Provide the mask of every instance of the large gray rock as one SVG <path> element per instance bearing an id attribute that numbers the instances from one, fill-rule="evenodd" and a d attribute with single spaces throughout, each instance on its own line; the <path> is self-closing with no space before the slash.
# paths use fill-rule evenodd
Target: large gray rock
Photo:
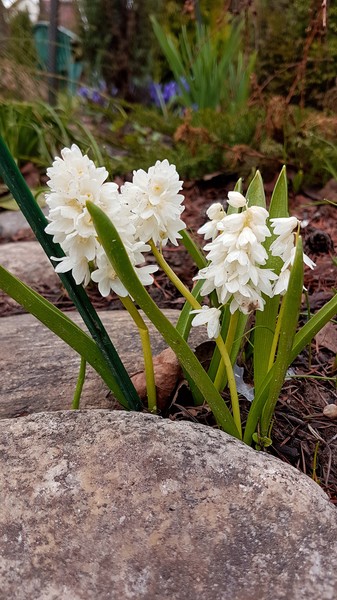
<path id="1" fill-rule="evenodd" d="M 68 409 L 75 389 L 79 370 L 80 358 L 73 350 L 32 316 L 26 314 L 0 318 L 0 418 L 14 417 L 42 411 Z M 125 310 L 119 311 L 99 311 L 100 316 L 130 375 L 137 373 L 143 369 L 143 362 L 140 338 L 134 323 Z M 111 408 L 113 401 L 107 387 L 89 364 L 81 399 L 81 408 Z M 164 341 L 152 325 L 147 319 L 151 337 L 153 354 L 158 354 L 166 347 Z M 198 329 L 192 329 L 190 340 L 193 347 L 207 338 L 206 331 Z M 173 323 L 178 319 L 179 311 L 166 309 L 165 314 Z M 85 328 L 79 314 L 72 312 L 66 313 L 79 325 Z"/>
<path id="2" fill-rule="evenodd" d="M 317 484 L 291 467 L 263 453 L 258 453 L 218 430 L 187 423 L 175 423 L 148 415 L 101 411 L 42 414 L 0 422 L 0 540 L 0 596 L 5 599 L 26 600 L 164 600 L 334 600 L 337 596 L 337 513 Z"/>

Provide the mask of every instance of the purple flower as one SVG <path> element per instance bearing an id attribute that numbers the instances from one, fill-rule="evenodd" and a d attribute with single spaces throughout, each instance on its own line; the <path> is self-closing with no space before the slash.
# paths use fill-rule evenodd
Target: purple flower
<path id="1" fill-rule="evenodd" d="M 77 95 L 85 99 L 89 99 L 90 93 L 89 89 L 87 87 L 83 86 L 77 90 Z"/>

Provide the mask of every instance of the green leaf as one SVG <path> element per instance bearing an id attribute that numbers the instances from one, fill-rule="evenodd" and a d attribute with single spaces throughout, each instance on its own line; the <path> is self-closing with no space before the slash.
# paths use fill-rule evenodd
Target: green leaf
<path id="1" fill-rule="evenodd" d="M 128 409 L 128 402 L 118 384 L 107 365 L 104 357 L 95 343 L 85 332 L 68 317 L 47 300 L 18 279 L 0 265 L 0 287 L 3 291 L 14 299 L 29 312 L 71 347 L 93 367 L 99 374 L 122 405 Z"/>
<path id="2" fill-rule="evenodd" d="M 77 285 L 70 273 L 60 274 L 59 276 L 72 301 L 75 305 L 93 338 L 100 349 L 113 375 L 128 401 L 130 410 L 142 410 L 142 405 L 138 395 L 119 356 L 110 339 L 99 317 L 82 287 Z M 0 136 L 0 174 L 22 211 L 38 240 L 48 257 L 63 257 L 64 253 L 59 245 L 53 243 L 51 236 L 44 232 L 48 222 L 33 196 L 2 138 Z"/>
<path id="3" fill-rule="evenodd" d="M 271 298 L 264 296 L 265 304 L 263 311 L 256 311 L 254 339 L 254 387 L 257 392 L 268 371 L 268 367 L 270 360 L 270 356 L 274 335 L 280 301 L 278 296 Z M 288 192 L 286 170 L 283 166 L 277 181 L 272 195 L 269 212 L 269 218 L 288 217 Z M 277 257 L 270 256 L 266 264 L 266 268 L 273 269 L 276 273 L 280 273 L 281 264 L 281 260 Z M 268 253 L 271 244 L 276 237 L 273 236 L 267 239 L 264 245 Z"/>
<path id="4" fill-rule="evenodd" d="M 274 188 L 270 204 L 269 213 L 269 218 L 288 217 L 288 187 L 286 171 L 286 167 L 283 166 Z"/>
<path id="5" fill-rule="evenodd" d="M 297 241 L 294 263 L 291 270 L 288 289 L 283 299 L 284 305 L 279 315 L 280 321 L 280 331 L 278 347 L 275 365 L 275 374 L 270 389 L 268 399 L 263 409 L 261 421 L 261 435 L 267 437 L 270 425 L 278 398 L 285 379 L 290 353 L 292 348 L 297 326 L 303 288 L 303 249 L 301 236 Z"/>
<path id="6" fill-rule="evenodd" d="M 244 441 L 249 445 L 251 445 L 253 433 L 254 433 L 259 420 L 261 419 L 261 436 L 268 436 L 269 427 L 281 388 L 285 379 L 286 371 L 290 363 L 290 357 L 296 330 L 303 286 L 303 256 L 302 241 L 299 236 L 297 244 L 295 259 L 291 270 L 288 290 L 283 300 L 284 304 L 283 313 L 281 316 L 279 341 L 277 354 L 275 363 L 270 371 L 269 371 L 257 392 L 249 412 L 244 437 Z"/>
<path id="7" fill-rule="evenodd" d="M 162 313 L 143 286 L 138 278 L 116 229 L 108 217 L 99 207 L 88 201 L 86 205 L 91 216 L 101 244 L 117 275 L 131 295 L 164 338 L 166 342 L 174 351 L 182 366 L 194 381 L 200 392 L 208 403 L 219 425 L 227 432 L 234 436 L 239 437 L 232 415 L 198 360 L 186 342 L 171 323 Z"/>
<path id="8" fill-rule="evenodd" d="M 248 206 L 258 206 L 266 208 L 266 202 L 263 181 L 259 170 L 257 170 L 254 177 L 249 186 L 246 195 Z"/>
<path id="9" fill-rule="evenodd" d="M 182 237 L 182 242 L 189 254 L 191 256 L 199 270 L 207 266 L 208 263 L 200 247 L 193 239 L 186 229 L 179 232 Z"/>
<path id="10" fill-rule="evenodd" d="M 337 314 L 337 294 L 330 300 L 296 333 L 293 346 L 290 355 L 290 364 L 311 341 L 315 336 L 324 326 L 329 321 Z"/>

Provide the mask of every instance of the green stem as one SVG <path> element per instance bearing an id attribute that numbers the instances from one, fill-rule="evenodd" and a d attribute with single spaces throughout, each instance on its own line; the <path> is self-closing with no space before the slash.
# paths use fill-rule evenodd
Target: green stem
<path id="1" fill-rule="evenodd" d="M 136 307 L 129 296 L 125 297 L 119 297 L 124 306 L 134 321 L 138 329 L 141 341 L 143 353 L 144 361 L 146 383 L 148 403 L 148 408 L 150 412 L 155 414 L 157 410 L 156 401 L 156 389 L 152 353 L 148 328 Z"/>
<path id="2" fill-rule="evenodd" d="M 242 431 L 240 410 L 235 378 L 230 358 L 227 349 L 226 345 L 220 335 L 215 341 L 220 352 L 222 360 L 224 364 L 226 369 L 229 388 L 230 392 L 232 409 L 234 422 L 238 430 L 241 440 L 242 438 Z"/>
<path id="3" fill-rule="evenodd" d="M 231 316 L 228 331 L 225 344 L 226 349 L 231 348 L 234 341 L 239 317 L 239 312 L 237 311 Z M 219 365 L 214 382 L 215 387 L 220 391 L 221 391 L 222 384 L 225 373 L 225 365 L 223 359 L 219 364 Z"/>
<path id="4" fill-rule="evenodd" d="M 86 367 L 86 360 L 82 357 L 81 357 L 79 374 L 74 394 L 72 405 L 72 409 L 74 410 L 78 410 L 80 405 L 80 399 L 85 379 Z"/>
<path id="5" fill-rule="evenodd" d="M 239 433 L 241 440 L 242 436 L 241 419 L 235 379 L 231 363 L 226 346 L 220 335 L 215 341 L 221 355 L 222 360 L 220 364 L 223 363 L 226 370 L 231 398 L 234 421 Z M 161 253 L 157 249 L 152 241 L 149 242 L 153 253 L 159 265 L 169 277 L 172 282 L 180 292 L 192 306 L 193 308 L 198 310 L 202 308 L 199 303 L 177 276 L 168 264 Z M 236 324 L 237 326 L 237 318 L 234 319 L 235 325 L 234 331 L 231 332 L 231 338 L 234 339 Z"/>
<path id="6" fill-rule="evenodd" d="M 283 297 L 278 317 L 271 347 L 270 352 L 267 372 L 270 370 L 274 363 L 277 348 L 280 334 L 282 320 L 283 318 L 285 302 Z"/>
<path id="7" fill-rule="evenodd" d="M 152 252 L 158 264 L 163 270 L 180 293 L 181 293 L 194 309 L 201 309 L 201 305 L 199 303 L 193 295 L 178 277 L 171 268 L 166 261 L 163 255 L 157 248 L 152 240 L 149 243 L 151 247 Z"/>

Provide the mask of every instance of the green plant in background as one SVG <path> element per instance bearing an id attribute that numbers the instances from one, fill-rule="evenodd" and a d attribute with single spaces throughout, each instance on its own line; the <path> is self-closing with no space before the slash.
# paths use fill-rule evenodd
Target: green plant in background
<path id="1" fill-rule="evenodd" d="M 101 152 L 89 129 L 81 123 L 80 118 L 76 116 L 76 112 L 60 108 L 54 108 L 43 102 L 21 102 L 11 101 L 0 101 L 0 136 L 6 139 L 9 150 L 20 168 L 29 162 L 39 168 L 48 166 L 59 149 L 75 141 L 85 152 L 90 148 L 93 157 L 100 162 L 104 160 Z M 1 198 L 1 208 L 17 209 L 11 194 Z"/>
<path id="2" fill-rule="evenodd" d="M 206 108 L 217 109 L 221 108 L 228 111 L 236 112 L 246 106 L 249 95 L 250 79 L 256 55 L 252 54 L 246 65 L 240 52 L 241 40 L 241 29 L 240 25 L 233 26 L 227 25 L 225 34 L 221 31 L 212 32 L 208 27 L 196 24 L 194 37 L 191 42 L 184 25 L 178 39 L 174 39 L 172 35 L 167 35 L 153 15 L 151 19 L 156 37 L 164 54 L 175 80 L 179 87 L 184 105 L 191 108 L 196 107 L 201 110 Z"/>
<path id="3" fill-rule="evenodd" d="M 0 172 L 31 224 L 40 242 L 54 264 L 90 331 L 93 341 L 58 310 L 0 267 L 0 287 L 12 296 L 81 355 L 80 373 L 73 404 L 77 408 L 87 360 L 96 369 L 124 407 L 138 411 L 141 406 L 135 390 L 82 287 L 91 279 L 97 283 L 101 295 L 107 296 L 111 289 L 116 292 L 138 327 L 143 346 L 149 410 L 156 412 L 155 376 L 147 327 L 139 311 L 139 306 L 175 352 L 188 380 L 196 404 L 207 401 L 220 428 L 260 449 L 271 445 L 270 432 L 275 406 L 289 365 L 337 310 L 337 296 L 331 300 L 296 333 L 303 286 L 303 260 L 312 267 L 312 261 L 303 254 L 298 219 L 288 216 L 286 169 L 281 171 L 267 212 L 262 179 L 257 171 L 244 198 L 239 181 L 234 192 L 229 193 L 227 214 L 220 203 L 213 204 L 207 212 L 209 219 L 200 231 L 209 242 L 206 246 L 207 256 L 192 241 L 181 218 L 183 197 L 180 192 L 182 185 L 176 170 L 167 160 L 159 161 L 147 171 L 135 171 L 133 179 L 119 190 L 116 184 L 105 182 L 108 174 L 104 168 L 97 168 L 75 145 L 62 151 L 62 157 L 48 170 L 50 193 L 47 200 L 50 209 L 48 226 L 3 143 L 0 148 Z M 144 253 L 151 251 L 160 269 L 164 270 L 186 301 L 176 327 L 169 322 L 153 301 L 144 287 L 151 283 L 155 265 L 143 265 Z M 233 367 L 246 338 L 245 331 L 249 315 L 255 314 L 253 354 L 255 394 L 244 429 Z M 198 266 L 197 282 L 192 292 L 182 283 L 165 260 L 162 249 L 169 241 L 177 246 L 180 239 Z M 207 325 L 208 336 L 215 340 L 216 348 L 207 373 L 187 344 L 191 326 Z M 228 387 L 230 401 L 226 402 L 220 393 Z M 209 304 L 201 305 L 203 296 L 208 296 Z"/>
<path id="4" fill-rule="evenodd" d="M 242 173 L 249 174 L 261 158 L 256 152 L 259 148 L 256 133 L 257 123 L 263 119 L 263 111 L 255 107 L 235 115 L 208 109 L 189 112 L 184 116 L 169 112 L 167 118 L 155 108 L 122 102 L 119 110 L 107 106 L 103 110 L 97 106 L 92 108 L 98 115 L 103 114 L 106 125 L 98 130 L 97 134 L 102 147 L 107 149 L 104 159 L 104 164 L 111 174 L 124 174 L 138 168 L 148 169 L 157 159 L 166 158 L 175 165 L 185 179 L 198 179 L 209 173 L 221 170 L 225 173 Z M 235 145 L 240 145 L 237 162 L 235 160 Z M 243 155 L 248 152 L 247 158 Z"/>

